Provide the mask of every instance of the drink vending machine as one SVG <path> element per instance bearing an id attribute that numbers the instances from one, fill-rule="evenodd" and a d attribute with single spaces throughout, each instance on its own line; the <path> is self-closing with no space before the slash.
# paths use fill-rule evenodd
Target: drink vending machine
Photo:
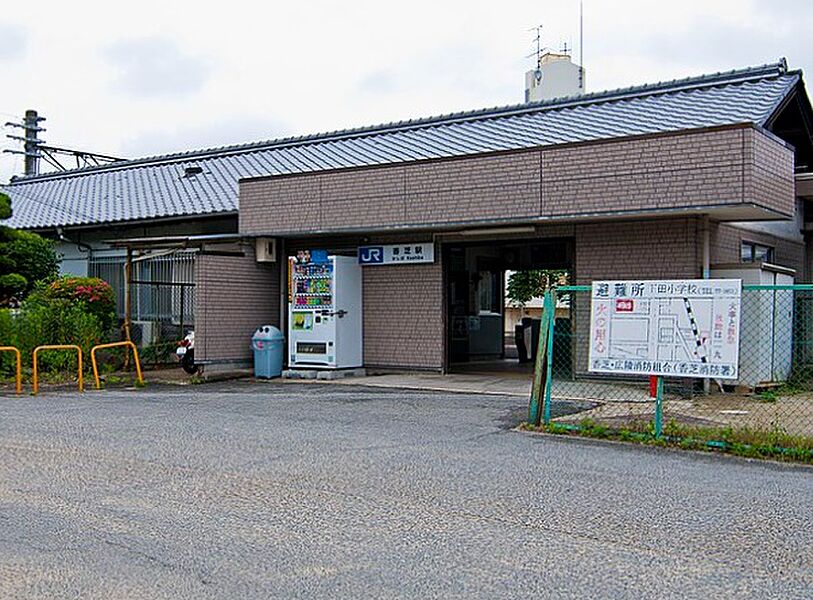
<path id="1" fill-rule="evenodd" d="M 356 257 L 327 255 L 318 260 L 314 260 L 319 253 L 302 253 L 296 258 L 289 259 L 289 365 L 293 367 L 338 368 L 354 368 L 362 366 L 362 273 Z"/>

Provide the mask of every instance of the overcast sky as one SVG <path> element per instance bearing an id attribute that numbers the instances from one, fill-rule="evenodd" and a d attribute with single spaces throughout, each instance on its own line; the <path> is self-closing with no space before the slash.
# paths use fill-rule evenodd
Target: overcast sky
<path id="1" fill-rule="evenodd" d="M 578 52 L 578 0 L 540 1 L 354 1 L 160 1 L 118 2 L 41 0 L 35 3 L 4 3 L 0 18 L 1 121 L 20 120 L 25 110 L 33 107 L 46 117 L 44 138 L 50 143 L 125 157 L 133 157 L 337 129 L 523 101 L 524 72 L 533 66 L 532 26 L 543 24 L 543 42 L 557 50 L 565 41 Z M 584 0 L 584 53 L 588 92 L 771 62 L 785 55 L 792 69 L 813 70 L 813 3 L 809 0 L 717 0 L 662 2 L 647 0 Z M 0 156 L 0 180 L 22 171 L 22 157 Z"/>

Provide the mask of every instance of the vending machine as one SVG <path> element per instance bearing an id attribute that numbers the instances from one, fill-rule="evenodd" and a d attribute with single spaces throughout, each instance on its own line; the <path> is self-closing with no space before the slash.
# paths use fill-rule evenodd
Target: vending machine
<path id="1" fill-rule="evenodd" d="M 297 258 L 290 258 L 289 298 L 289 365 L 293 368 L 353 368 L 362 367 L 362 273 L 356 257 L 325 255 L 314 251 L 299 254 Z"/>

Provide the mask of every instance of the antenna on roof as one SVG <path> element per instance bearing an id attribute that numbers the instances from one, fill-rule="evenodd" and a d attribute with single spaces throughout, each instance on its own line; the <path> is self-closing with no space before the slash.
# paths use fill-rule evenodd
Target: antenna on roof
<path id="1" fill-rule="evenodd" d="M 579 28 L 580 26 L 579 35 L 579 87 L 583 94 L 585 90 L 584 81 L 584 70 L 583 47 L 583 0 L 580 0 L 580 21 Z"/>
<path id="2" fill-rule="evenodd" d="M 536 33 L 534 40 L 536 47 L 535 52 L 532 53 L 526 56 L 526 58 L 535 57 L 536 62 L 535 66 L 538 67 L 540 62 L 541 56 L 548 49 L 541 45 L 541 41 L 542 37 L 541 34 L 543 26 L 541 24 L 528 30 Z"/>

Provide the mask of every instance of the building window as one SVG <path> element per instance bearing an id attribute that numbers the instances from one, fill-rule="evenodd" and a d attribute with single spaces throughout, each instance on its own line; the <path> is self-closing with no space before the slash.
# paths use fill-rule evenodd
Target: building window
<path id="1" fill-rule="evenodd" d="M 774 248 L 766 245 L 750 242 L 742 242 L 741 249 L 741 262 L 763 262 L 772 263 L 774 256 Z"/>

